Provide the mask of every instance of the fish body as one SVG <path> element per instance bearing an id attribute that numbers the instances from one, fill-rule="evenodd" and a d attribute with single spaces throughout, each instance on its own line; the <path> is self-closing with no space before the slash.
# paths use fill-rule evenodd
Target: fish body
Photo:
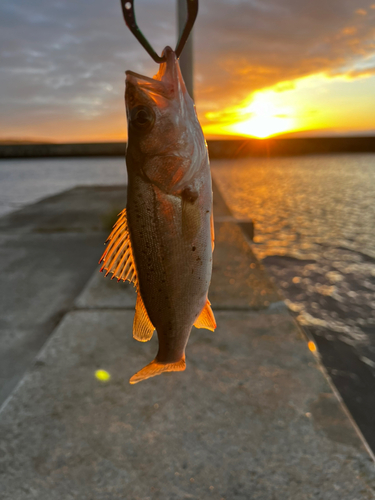
<path id="1" fill-rule="evenodd" d="M 175 53 L 168 46 L 164 51 L 166 59 L 153 79 L 128 71 L 126 75 L 126 87 L 125 98 L 128 123 L 128 144 L 126 158 L 128 177 L 128 191 L 126 213 L 126 237 L 129 241 L 122 249 L 114 262 L 108 261 L 108 248 L 103 256 L 104 269 L 121 279 L 121 260 L 129 266 L 125 247 L 129 246 L 134 269 L 126 278 L 135 282 L 138 294 L 133 334 L 138 340 L 149 340 L 155 327 L 158 336 L 159 349 L 155 360 L 134 376 L 129 382 L 134 383 L 166 371 L 180 371 L 185 369 L 185 350 L 193 324 L 212 330 L 217 326 L 207 296 L 211 278 L 213 241 L 212 186 L 207 148 L 192 100 L 186 90 Z M 119 231 L 121 224 L 116 224 L 112 233 L 112 240 Z M 114 265 L 120 269 L 115 272 Z"/>

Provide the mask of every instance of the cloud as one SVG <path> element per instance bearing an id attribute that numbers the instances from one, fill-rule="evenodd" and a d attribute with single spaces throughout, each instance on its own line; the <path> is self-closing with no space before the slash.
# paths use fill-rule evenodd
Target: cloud
<path id="1" fill-rule="evenodd" d="M 120 5 L 116 2 L 103 2 L 99 0 L 67 2 L 49 2 L 45 0 L 36 0 L 31 4 L 17 4 L 11 0 L 3 0 L 0 7 L 0 110 L 2 127 L 0 134 L 8 137 L 15 134 L 46 137 L 53 130 L 54 137 L 59 131 L 63 141 L 68 134 L 86 138 L 92 134 L 92 122 L 96 123 L 102 133 L 102 121 L 111 132 L 113 127 L 109 120 L 115 120 L 118 130 L 117 137 L 125 136 L 124 93 L 124 71 L 129 68 L 142 73 L 152 74 L 158 69 L 127 29 L 122 18 Z M 163 11 L 168 5 L 162 5 L 152 20 L 156 9 L 156 2 L 148 2 L 145 30 L 160 39 L 158 30 L 164 34 L 162 38 L 175 37 L 174 26 L 163 26 Z"/>
<path id="2" fill-rule="evenodd" d="M 0 7 L 0 136 L 49 137 L 62 140 L 119 139 L 125 136 L 124 93 L 124 71 L 128 69 L 149 75 L 155 74 L 157 67 L 127 29 L 123 20 L 119 3 L 96 0 L 55 1 L 35 0 L 31 3 L 2 0 Z M 328 74 L 349 73 L 353 79 L 363 70 L 353 69 L 356 62 L 374 52 L 375 5 L 356 0 L 201 0 L 199 14 L 194 33 L 197 107 L 201 114 L 237 104 L 254 91 L 311 74 L 324 72 Z M 175 2 L 171 0 L 143 0 L 136 3 L 137 19 L 142 30 L 159 53 L 166 44 L 173 45 L 176 39 Z"/>
<path id="3" fill-rule="evenodd" d="M 375 15 L 359 16 L 354 12 L 364 4 L 352 0 L 308 1 L 295 0 L 267 1 L 266 7 L 253 2 L 216 0 L 207 2 L 199 20 L 199 29 L 196 34 L 196 44 L 200 49 L 196 56 L 198 73 L 202 75 L 197 87 L 197 95 L 208 102 L 214 102 L 217 108 L 234 104 L 254 91 L 274 85 L 279 82 L 292 80 L 316 73 L 327 72 L 338 72 L 354 63 L 358 59 L 374 52 L 374 27 Z"/>

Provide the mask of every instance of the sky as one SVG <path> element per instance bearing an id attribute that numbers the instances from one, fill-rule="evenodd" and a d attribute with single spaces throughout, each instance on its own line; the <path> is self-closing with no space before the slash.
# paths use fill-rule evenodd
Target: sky
<path id="1" fill-rule="evenodd" d="M 198 17 L 194 29 L 194 91 L 198 115 L 207 137 L 248 136 L 262 138 L 283 134 L 291 136 L 352 135 L 375 135 L 375 0 L 200 0 Z M 127 140 L 124 104 L 124 72 L 129 69 L 152 77 L 157 71 L 158 67 L 125 26 L 119 0 L 0 0 L 0 140 L 30 140 L 60 142 L 85 142 Z M 176 46 L 176 0 L 134 0 L 138 24 L 157 52 L 161 53 L 165 45 Z"/>

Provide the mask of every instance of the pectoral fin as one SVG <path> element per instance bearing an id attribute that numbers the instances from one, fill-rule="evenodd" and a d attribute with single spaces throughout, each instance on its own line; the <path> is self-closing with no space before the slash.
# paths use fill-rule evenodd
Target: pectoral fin
<path id="1" fill-rule="evenodd" d="M 197 328 L 204 328 L 209 330 L 214 331 L 216 327 L 216 323 L 212 309 L 211 309 L 209 300 L 207 298 L 207 301 L 203 309 L 193 325 Z"/>
<path id="2" fill-rule="evenodd" d="M 155 329 L 149 317 L 142 298 L 138 290 L 138 293 L 135 311 L 135 315 L 133 325 L 133 338 L 139 341 L 144 342 L 149 341 L 152 337 L 153 333 Z"/>
<path id="3" fill-rule="evenodd" d="M 133 283 L 136 288 L 138 283 L 135 263 L 131 245 L 130 236 L 127 221 L 126 208 L 119 215 L 119 217 L 112 230 L 107 240 L 109 243 L 99 262 L 104 264 L 100 270 L 101 272 L 106 269 L 106 277 L 109 273 L 113 273 L 111 279 L 116 278 L 123 281 L 127 280 Z"/>
<path id="4" fill-rule="evenodd" d="M 138 291 L 133 328 L 133 336 L 136 340 L 144 342 L 150 340 L 155 329 L 149 317 L 142 298 L 138 289 L 138 282 L 135 264 L 127 221 L 126 208 L 119 215 L 119 217 L 112 230 L 107 240 L 109 243 L 99 262 L 103 264 L 101 271 L 106 270 L 106 276 L 112 272 L 112 279 L 116 278 L 120 280 L 133 282 Z"/>

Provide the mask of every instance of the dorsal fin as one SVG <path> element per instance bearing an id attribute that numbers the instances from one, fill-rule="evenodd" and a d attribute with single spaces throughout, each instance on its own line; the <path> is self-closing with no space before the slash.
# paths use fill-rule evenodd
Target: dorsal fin
<path id="1" fill-rule="evenodd" d="M 136 304 L 134 321 L 133 324 L 133 338 L 139 341 L 144 342 L 149 341 L 151 338 L 155 329 L 149 317 L 142 298 L 138 289 L 137 301 Z"/>
<path id="2" fill-rule="evenodd" d="M 209 330 L 214 331 L 216 327 L 216 323 L 213 312 L 210 306 L 210 302 L 207 298 L 207 301 L 199 316 L 198 317 L 193 325 L 197 328 L 204 328 Z"/>
<path id="3" fill-rule="evenodd" d="M 126 208 L 119 215 L 119 217 L 112 230 L 107 240 L 109 243 L 100 260 L 99 263 L 104 263 L 100 271 L 106 270 L 106 277 L 109 273 L 113 273 L 111 279 L 116 278 L 120 281 L 120 280 L 132 282 L 137 289 L 138 282 L 135 263 L 131 245 L 130 236 L 127 221 Z"/>

